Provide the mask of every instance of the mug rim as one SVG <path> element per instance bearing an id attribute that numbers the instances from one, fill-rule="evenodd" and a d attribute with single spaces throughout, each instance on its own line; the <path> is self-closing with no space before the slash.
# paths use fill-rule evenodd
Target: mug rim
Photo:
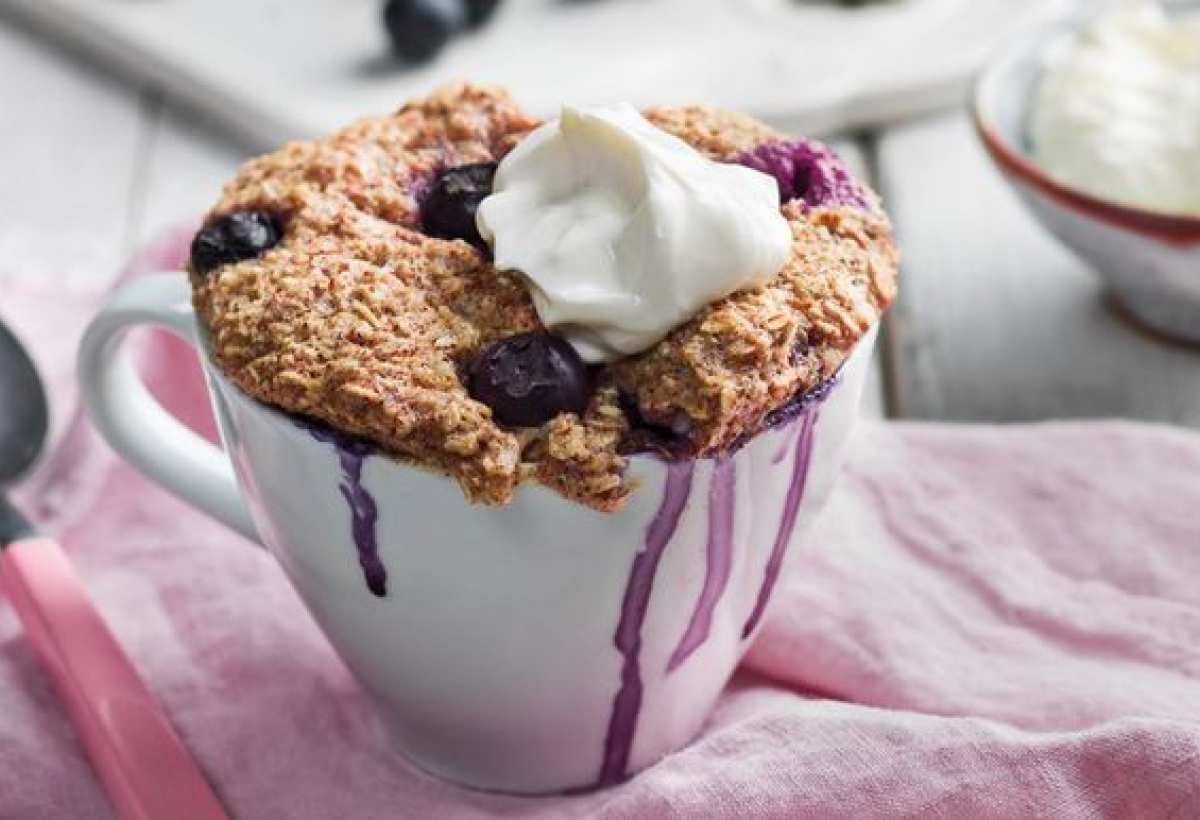
<path id="1" fill-rule="evenodd" d="M 198 350 L 206 376 L 219 384 L 223 390 L 230 391 L 242 400 L 280 425 L 298 434 L 303 432 L 302 419 L 298 416 L 253 397 L 232 381 L 216 361 L 213 355 L 208 331 L 196 317 L 195 324 Z M 820 384 L 832 384 L 835 390 L 839 383 L 840 375 L 853 358 L 871 351 L 877 338 L 879 323 L 875 322 L 851 345 L 850 352 L 834 375 Z M 675 463 L 700 462 L 717 458 L 720 454 L 713 454 L 682 459 L 667 459 L 652 451 L 647 451 L 625 455 L 631 465 L 657 464 L 664 466 Z M 385 451 L 369 439 L 363 439 L 372 445 L 376 454 L 385 456 L 387 461 L 397 468 L 416 469 L 458 484 L 452 475 L 415 461 L 409 461 Z M 781 429 L 799 421 L 790 419 L 781 425 L 763 426 L 740 442 L 737 448 L 722 455 L 736 455 L 746 444 L 775 429 Z M 537 487 L 559 495 L 538 482 L 518 482 L 517 489 Z M 343 432 L 319 419 L 315 421 L 339 432 Z M 819 385 L 806 392 L 811 393 L 821 389 Z"/>

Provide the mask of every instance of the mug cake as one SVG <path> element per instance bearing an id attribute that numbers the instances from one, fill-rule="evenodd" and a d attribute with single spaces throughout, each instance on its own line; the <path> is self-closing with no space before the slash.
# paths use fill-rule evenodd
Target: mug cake
<path id="1" fill-rule="evenodd" d="M 547 328 L 535 304 L 528 272 L 500 266 L 476 222 L 476 209 L 491 196 L 498 165 L 543 124 L 501 90 L 460 83 L 387 116 L 364 119 L 327 138 L 295 143 L 248 163 L 227 187 L 195 239 L 189 269 L 197 312 L 217 363 L 235 385 L 259 401 L 366 441 L 391 457 L 453 476 L 470 501 L 504 505 L 524 482 L 538 482 L 589 508 L 618 510 L 635 489 L 624 476 L 629 454 L 651 450 L 670 460 L 705 458 L 731 451 L 835 375 L 857 341 L 875 324 L 896 294 L 897 256 L 889 223 L 875 195 L 855 179 L 835 154 L 818 142 L 787 137 L 748 117 L 697 106 L 645 110 L 644 122 L 709 164 L 752 169 L 777 188 L 777 210 L 787 243 L 778 268 L 698 308 L 641 349 L 586 362 L 563 335 Z M 505 376 L 529 383 L 506 386 Z"/>
<path id="2" fill-rule="evenodd" d="M 880 202 L 823 144 L 785 136 L 743 115 L 696 107 L 637 110 L 627 105 L 564 105 L 556 119 L 538 120 L 501 90 L 455 84 L 387 116 L 364 119 L 327 138 L 295 143 L 248 163 L 226 189 L 193 240 L 188 270 L 129 282 L 92 323 L 83 345 L 86 396 L 100 429 L 122 454 L 177 494 L 269 547 L 331 643 L 372 698 L 397 750 L 427 772 L 472 787 L 530 795 L 617 784 L 693 739 L 760 628 L 787 558 L 829 495 L 857 410 L 879 319 L 896 294 L 897 254 Z M 163 323 L 199 346 L 231 471 L 213 448 L 167 418 L 115 362 L 116 341 L 130 326 Z M 145 447 L 143 429 L 158 431 L 154 447 Z"/>

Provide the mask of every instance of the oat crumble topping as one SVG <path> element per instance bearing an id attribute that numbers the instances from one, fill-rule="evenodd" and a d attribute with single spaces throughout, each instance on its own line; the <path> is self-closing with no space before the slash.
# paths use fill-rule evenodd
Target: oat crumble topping
<path id="1" fill-rule="evenodd" d="M 647 351 L 594 372 L 596 387 L 582 416 L 564 412 L 538 429 L 506 429 L 464 388 L 463 371 L 485 344 L 541 326 L 520 275 L 495 270 L 485 253 L 464 241 L 433 238 L 421 232 L 419 201 L 434 174 L 448 167 L 499 160 L 539 123 L 502 90 L 458 83 L 384 117 L 366 118 L 327 138 L 295 143 L 249 162 L 226 188 L 207 221 L 247 208 L 272 213 L 282 227 L 282 239 L 260 256 L 191 275 L 197 312 L 210 336 L 214 360 L 234 384 L 258 401 L 368 440 L 394 458 L 436 469 L 456 478 L 470 500 L 503 505 L 523 481 L 536 481 L 596 510 L 617 510 L 632 490 L 623 474 L 630 453 L 652 448 L 673 459 L 719 454 L 758 429 L 772 410 L 830 378 L 896 295 L 897 255 L 886 216 L 872 192 L 862 205 L 812 205 L 798 198 L 780 206 L 794 233 L 792 260 L 768 284 L 718 300 Z M 733 161 L 763 145 L 788 139 L 749 117 L 697 107 L 645 111 L 650 120 L 716 161 Z"/>

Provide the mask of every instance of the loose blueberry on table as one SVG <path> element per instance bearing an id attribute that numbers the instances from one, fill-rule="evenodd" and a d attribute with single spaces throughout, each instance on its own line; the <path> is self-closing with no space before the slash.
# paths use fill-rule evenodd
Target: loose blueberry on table
<path id="1" fill-rule="evenodd" d="M 193 272 L 202 275 L 224 265 L 257 257 L 280 241 L 283 231 L 279 221 L 271 214 L 258 210 L 245 210 L 231 212 L 204 225 L 193 239 L 190 250 L 190 259 Z"/>
<path id="2" fill-rule="evenodd" d="M 488 406 L 497 422 L 513 427 L 536 427 L 564 412 L 582 414 L 588 403 L 591 386 L 586 366 L 576 351 L 565 339 L 544 331 L 532 331 L 498 340 L 484 349 L 469 366 L 467 377 L 468 393 L 475 399 Z"/>
<path id="3" fill-rule="evenodd" d="M 488 21 L 500 4 L 500 0 L 466 0 L 466 23 L 469 28 L 478 28 Z"/>
<path id="4" fill-rule="evenodd" d="M 396 54 L 407 62 L 422 63 L 430 60 L 440 52 L 455 34 L 464 29 L 477 29 L 487 22 L 497 9 L 501 0 L 388 0 L 383 7 L 383 22 Z"/>
<path id="5" fill-rule="evenodd" d="M 462 239 L 482 249 L 487 247 L 478 230 L 475 217 L 479 204 L 491 193 L 496 167 L 496 163 L 478 163 L 460 166 L 443 171 L 435 177 L 432 185 L 420 204 L 421 217 L 423 230 L 431 236 L 448 239 Z"/>

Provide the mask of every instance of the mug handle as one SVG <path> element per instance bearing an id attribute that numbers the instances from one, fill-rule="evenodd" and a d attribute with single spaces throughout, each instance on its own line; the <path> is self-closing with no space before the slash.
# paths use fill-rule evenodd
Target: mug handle
<path id="1" fill-rule="evenodd" d="M 201 351 L 191 300 L 191 290 L 185 275 L 175 272 L 140 276 L 116 290 L 89 325 L 80 344 L 77 369 L 83 400 L 96 428 L 118 454 L 162 487 L 253 541 L 262 542 L 242 498 L 229 460 L 224 452 L 185 426 L 161 406 L 144 384 L 122 342 L 132 328 L 149 325 L 167 329 Z"/>

